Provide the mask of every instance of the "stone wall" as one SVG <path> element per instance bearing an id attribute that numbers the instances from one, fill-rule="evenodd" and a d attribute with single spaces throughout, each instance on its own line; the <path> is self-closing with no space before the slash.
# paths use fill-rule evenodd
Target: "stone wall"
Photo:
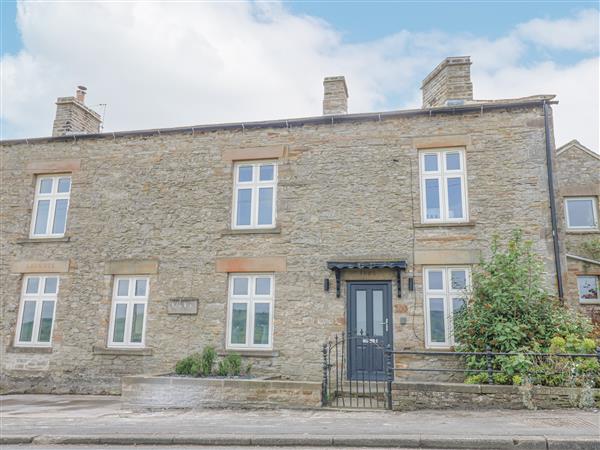
<path id="1" fill-rule="evenodd" d="M 578 256 L 591 260 L 599 260 L 598 255 L 591 254 L 584 248 L 584 243 L 594 240 L 600 240 L 600 230 L 568 230 L 565 215 L 565 199 L 569 197 L 595 197 L 597 210 L 600 214 L 600 156 L 586 148 L 577 141 L 573 141 L 560 148 L 556 160 L 556 176 L 558 187 L 558 193 L 559 228 L 561 232 L 562 250 L 567 254 Z M 594 309 L 600 309 L 600 305 L 584 305 L 579 303 L 579 295 L 577 285 L 577 275 L 600 275 L 600 265 L 571 258 L 566 258 L 566 264 L 564 280 L 565 288 L 565 297 L 567 304 L 589 314 Z"/>
<path id="2" fill-rule="evenodd" d="M 317 382 L 304 382 L 257 379 L 212 379 L 159 376 L 132 376 L 123 378 L 122 387 L 122 405 L 129 409 L 196 408 L 226 408 L 230 407 L 247 408 L 318 408 L 321 404 L 321 384 Z"/>
<path id="3" fill-rule="evenodd" d="M 393 409 L 398 411 L 425 409 L 543 409 L 600 407 L 600 389 L 592 389 L 534 386 L 530 390 L 519 386 L 491 385 L 475 385 L 452 383 L 440 383 L 394 382 L 392 389 L 392 399 Z"/>
<path id="4" fill-rule="evenodd" d="M 520 228 L 546 263 L 548 288 L 556 292 L 545 160 L 544 129 L 540 105 L 427 115 L 391 115 L 372 120 L 345 118 L 332 124 L 306 124 L 289 127 L 233 127 L 202 131 L 32 142 L 3 143 L 2 224 L 0 279 L 2 302 L 1 341 L 3 388 L 61 392 L 118 392 L 122 375 L 170 372 L 177 360 L 210 344 L 225 353 L 228 274 L 216 270 L 217 258 L 284 256 L 286 269 L 275 273 L 274 331 L 272 351 L 247 353 L 243 359 L 254 364 L 255 373 L 298 380 L 321 380 L 321 343 L 346 329 L 346 281 L 367 279 L 392 280 L 393 309 L 392 326 L 395 349 L 424 349 L 424 320 L 421 273 L 423 264 L 471 264 L 473 255 L 486 255 L 493 235 L 506 239 L 514 228 Z M 439 147 L 465 145 L 466 152 L 469 223 L 451 226 L 421 224 L 417 140 L 425 138 Z M 231 232 L 232 151 L 251 154 L 273 147 L 280 147 L 276 229 L 269 232 Z M 10 267 L 16 261 L 70 260 L 68 272 L 61 274 L 52 348 L 27 353 L 13 346 L 23 275 Z M 158 262 L 158 272 L 150 275 L 146 347 L 143 351 L 106 349 L 113 276 L 105 273 L 106 262 L 125 259 Z M 72 190 L 66 238 L 48 241 L 28 239 L 36 174 L 28 169 L 34 161 L 80 160 L 79 170 L 72 171 Z M 341 297 L 335 297 L 335 280 L 325 262 L 338 259 L 405 259 L 409 267 L 403 277 L 402 298 L 397 297 L 396 273 L 388 270 L 343 272 Z M 169 298 L 194 297 L 199 299 L 197 315 L 168 315 Z M 333 288 L 325 293 L 323 279 L 330 278 Z M 408 291 L 408 277 L 414 277 L 414 291 Z"/>

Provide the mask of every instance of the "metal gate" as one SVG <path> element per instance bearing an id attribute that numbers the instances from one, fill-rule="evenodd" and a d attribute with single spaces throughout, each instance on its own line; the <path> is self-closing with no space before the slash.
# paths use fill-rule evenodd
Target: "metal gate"
<path id="1" fill-rule="evenodd" d="M 370 336 L 361 332 L 359 335 L 348 335 L 344 333 L 323 345 L 323 365 L 322 406 L 349 408 L 391 409 L 391 386 L 393 378 L 393 365 L 390 345 L 384 346 L 379 339 Z"/>

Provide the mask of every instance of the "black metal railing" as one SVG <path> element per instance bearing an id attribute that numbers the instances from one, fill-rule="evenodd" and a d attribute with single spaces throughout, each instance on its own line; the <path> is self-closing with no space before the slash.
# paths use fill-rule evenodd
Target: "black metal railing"
<path id="1" fill-rule="evenodd" d="M 518 356 L 543 360 L 558 358 L 573 360 L 577 358 L 596 358 L 600 364 L 600 347 L 596 348 L 596 353 L 493 352 L 489 346 L 482 352 L 459 352 L 392 350 L 390 345 L 384 345 L 378 340 L 362 334 L 355 336 L 348 336 L 343 333 L 323 345 L 323 367 L 322 406 L 329 406 L 355 408 L 379 408 L 392 409 L 392 385 L 396 372 L 453 373 L 468 374 L 487 373 L 486 380 L 488 384 L 495 384 L 494 374 L 506 374 L 504 370 L 497 369 L 497 358 Z M 453 358 L 459 358 L 463 364 L 463 368 L 415 367 L 395 367 L 396 355 Z M 358 361 L 352 361 L 352 349 L 356 347 L 357 342 L 364 349 L 359 356 L 363 358 L 360 370 L 356 370 Z M 481 358 L 480 364 L 483 368 L 464 368 L 464 359 L 470 357 Z M 561 372 L 539 372 L 531 371 L 526 375 L 533 376 L 540 374 L 549 375 L 563 373 Z"/>

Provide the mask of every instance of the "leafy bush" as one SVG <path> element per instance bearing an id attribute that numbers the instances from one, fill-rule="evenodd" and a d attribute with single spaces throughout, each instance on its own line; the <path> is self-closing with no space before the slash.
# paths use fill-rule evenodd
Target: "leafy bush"
<path id="1" fill-rule="evenodd" d="M 201 357 L 201 371 L 203 376 L 208 376 L 212 374 L 213 370 L 214 363 L 217 355 L 215 349 L 210 346 L 204 348 Z"/>
<path id="2" fill-rule="evenodd" d="M 188 375 L 197 376 L 201 372 L 202 360 L 201 355 L 197 353 L 196 353 L 184 358 L 176 363 L 175 372 L 180 375 Z"/>
<path id="3" fill-rule="evenodd" d="M 509 352 L 517 354 L 494 358 L 493 369 L 502 372 L 495 375 L 495 382 L 502 384 L 522 384 L 526 378 L 534 383 L 553 386 L 594 382 L 600 385 L 600 371 L 597 360 L 578 358 L 533 358 L 522 353 L 545 352 L 563 353 L 567 352 L 592 353 L 596 343 L 590 338 L 591 325 L 588 319 L 560 305 L 544 288 L 545 277 L 542 262 L 532 249 L 532 243 L 523 241 L 521 232 L 515 231 L 504 250 L 500 248 L 497 238 L 493 241 L 490 259 L 482 262 L 480 267 L 473 272 L 469 304 L 454 315 L 454 333 L 458 351 L 483 352 L 489 346 L 493 352 Z M 483 370 L 487 367 L 486 357 L 467 357 L 466 362 L 467 368 Z M 467 377 L 467 382 L 478 380 L 487 380 L 487 374 L 476 374 Z"/>
<path id="4" fill-rule="evenodd" d="M 239 354 L 232 353 L 228 355 L 222 360 L 218 363 L 218 375 L 223 376 L 237 376 L 241 375 L 242 369 L 242 360 Z"/>

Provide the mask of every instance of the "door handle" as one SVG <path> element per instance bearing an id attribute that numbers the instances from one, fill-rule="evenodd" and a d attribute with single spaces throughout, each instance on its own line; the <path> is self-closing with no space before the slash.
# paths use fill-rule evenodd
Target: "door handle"
<path id="1" fill-rule="evenodd" d="M 389 318 L 386 318 L 385 322 L 382 322 L 379 324 L 384 325 L 385 325 L 385 331 L 388 332 L 389 330 Z"/>

